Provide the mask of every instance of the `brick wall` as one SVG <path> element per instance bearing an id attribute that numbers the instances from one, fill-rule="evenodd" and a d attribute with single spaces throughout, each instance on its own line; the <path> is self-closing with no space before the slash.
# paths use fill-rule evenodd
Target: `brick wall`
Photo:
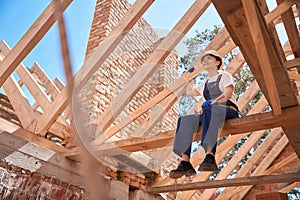
<path id="1" fill-rule="evenodd" d="M 151 27 L 144 19 L 140 19 L 131 31 L 127 35 L 118 46 L 94 75 L 82 91 L 82 102 L 84 106 L 88 111 L 88 121 L 89 127 L 94 128 L 97 123 L 97 114 L 103 113 L 105 109 L 111 101 L 124 87 L 133 75 L 151 54 L 160 41 L 159 37 Z M 97 0 L 94 16 L 87 47 L 86 54 L 87 58 L 103 39 L 107 37 L 110 31 L 115 27 L 118 22 L 126 13 L 130 6 L 128 0 Z M 127 115 L 149 100 L 165 87 L 174 82 L 177 78 L 177 71 L 178 57 L 175 51 L 170 54 L 170 55 L 141 88 L 121 114 L 116 118 L 116 122 L 120 122 L 121 118 Z M 168 130 L 174 130 L 177 119 L 177 103 L 172 108 L 157 125 L 150 134 Z M 145 119 L 149 119 L 149 111 L 129 125 L 121 132 L 116 136 L 124 138 L 134 133 L 138 127 L 144 124 Z"/>
<path id="2" fill-rule="evenodd" d="M 28 170 L 1 162 L 0 165 L 0 199 L 18 200 L 41 199 L 53 200 L 64 199 L 75 200 L 84 199 L 88 199 L 84 189 L 79 187 L 55 178 L 46 176 L 36 172 L 32 173 Z"/>

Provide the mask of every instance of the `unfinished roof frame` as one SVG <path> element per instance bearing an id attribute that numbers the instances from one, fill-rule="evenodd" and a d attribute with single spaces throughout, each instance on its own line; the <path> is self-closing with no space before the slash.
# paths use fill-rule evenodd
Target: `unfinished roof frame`
<path id="1" fill-rule="evenodd" d="M 219 0 L 211 0 L 227 27 L 222 29 L 206 48 L 218 50 L 220 54 L 225 55 L 237 46 L 241 49 L 241 53 L 234 57 L 227 69 L 231 74 L 235 75 L 246 61 L 249 65 L 256 79 L 237 103 L 242 110 L 261 89 L 265 95 L 255 105 L 246 117 L 227 121 L 221 136 L 232 134 L 219 147 L 216 158 L 219 163 L 237 141 L 247 134 L 252 133 L 250 137 L 239 150 L 239 154 L 245 154 L 263 134 L 265 129 L 275 128 L 250 158 L 244 167 L 239 170 L 236 176 L 240 178 L 231 182 L 226 179 L 240 160 L 236 157 L 231 158 L 231 165 L 226 166 L 219 174 L 215 180 L 220 180 L 221 185 L 216 181 L 212 184 L 214 188 L 235 185 L 239 187 L 225 189 L 217 199 L 225 199 L 229 197 L 240 200 L 258 180 L 268 182 L 295 182 L 278 191 L 286 192 L 288 188 L 298 186 L 300 180 L 295 178 L 295 174 L 271 175 L 276 169 L 300 157 L 300 136 L 296 134 L 300 129 L 300 118 L 299 93 L 290 82 L 292 77 L 299 82 L 299 76 L 294 73 L 291 78 L 289 70 L 295 68 L 299 70 L 300 42 L 292 8 L 295 0 L 276 0 L 280 4 L 270 13 L 260 7 L 264 5 L 266 1 L 260 0 L 260 5 L 256 1 L 238 0 L 225 5 Z M 74 158 L 81 153 L 79 149 L 69 150 L 50 141 L 44 137 L 48 131 L 65 140 L 71 129 L 65 119 L 72 120 L 70 104 L 70 87 L 51 81 L 36 62 L 30 71 L 21 63 L 59 17 L 54 0 L 49 5 L 19 41 L 11 51 L 5 43 L 0 43 L 0 52 L 3 60 L 0 64 L 0 84 L 4 89 L 20 121 L 22 127 L 0 118 L 0 128 L 20 137 L 61 154 L 69 158 Z M 99 118 L 98 132 L 104 133 L 91 144 L 97 145 L 102 144 L 110 137 L 155 105 L 159 103 L 163 109 L 156 111 L 156 117 L 142 134 L 147 134 L 151 127 L 163 117 L 165 111 L 169 110 L 188 83 L 201 72 L 202 68 L 198 68 L 192 73 L 186 74 L 181 78 L 131 114 L 121 123 L 111 129 L 107 129 L 114 121 L 114 116 L 119 114 L 139 88 L 163 61 L 190 28 L 205 11 L 212 2 L 197 0 L 147 60 L 144 65 L 134 76 L 127 86 L 128 90 L 115 98 L 124 100 L 114 103 L 114 112 L 110 105 Z M 133 26 L 154 1 L 137 0 L 125 16 L 105 40 L 90 55 L 74 78 L 71 76 L 69 55 L 64 56 L 68 83 L 75 81 L 74 87 L 80 90 L 105 59 L 114 49 Z M 111 150 L 116 147 L 132 152 L 162 147 L 170 143 L 174 136 L 174 131 L 158 133 L 155 137 L 143 138 L 129 138 L 125 140 L 104 144 L 97 149 L 101 152 L 119 153 Z M 287 61 L 284 54 L 285 50 L 278 42 L 278 37 L 274 28 L 274 23 L 280 23 L 279 17 L 284 23 L 292 51 L 295 59 Z M 206 184 L 210 174 L 200 174 L 194 180 L 195 184 L 176 185 L 176 191 L 190 189 L 199 189 L 199 185 Z M 11 75 L 14 71 L 20 76 L 22 84 L 26 85 L 36 101 L 35 109 L 31 107 L 18 82 Z M 268 168 L 289 142 L 297 153 L 291 155 L 279 163 Z M 150 192 L 174 191 L 174 186 L 161 186 L 173 182 L 167 178 L 157 180 Z M 273 144 L 273 148 L 252 174 L 259 177 L 244 178 L 255 163 L 267 150 Z M 63 0 L 61 4 L 60 14 L 69 6 L 72 0 Z M 204 190 L 200 199 L 214 195 L 212 190 Z M 195 190 L 180 194 L 185 199 L 195 195 Z M 192 163 L 197 164 L 201 161 L 200 154 L 195 154 L 192 158 Z M 273 107 L 273 112 L 261 113 L 268 103 Z M 199 56 L 191 66 L 199 66 Z M 62 47 L 67 51 L 67 44 L 61 39 Z M 37 112 L 37 107 L 41 107 L 44 113 Z M 64 24 L 60 22 L 62 32 L 63 36 Z M 41 84 L 46 89 L 47 93 L 41 89 Z M 277 137 L 281 138 L 274 144 Z M 251 186 L 241 186 L 246 183 Z M 101 51 L 104 47 L 108 51 Z M 177 181 L 184 182 L 183 178 Z M 263 53 L 257 53 L 263 49 Z M 281 136 L 283 131 L 286 135 Z M 264 17 L 262 11 L 266 12 Z M 48 98 L 50 94 L 52 99 Z"/>

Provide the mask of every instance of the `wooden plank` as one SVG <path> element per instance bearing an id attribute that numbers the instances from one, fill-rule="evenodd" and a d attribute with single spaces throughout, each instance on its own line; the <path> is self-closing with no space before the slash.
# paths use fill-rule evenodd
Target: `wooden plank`
<path id="1" fill-rule="evenodd" d="M 285 64 L 286 69 L 290 70 L 291 69 L 298 67 L 300 62 L 300 57 L 296 58 L 291 60 L 285 61 L 284 66 Z"/>
<path id="2" fill-rule="evenodd" d="M 129 81 L 121 92 L 113 99 L 111 104 L 108 107 L 101 115 L 98 120 L 99 124 L 97 128 L 98 129 L 97 134 L 105 131 L 124 108 L 139 89 L 154 72 L 158 68 L 159 64 L 162 64 L 165 59 L 197 20 L 204 12 L 210 4 L 209 0 L 200 1 L 202 0 L 196 0 L 190 8 L 175 26 L 170 32 L 162 41 L 157 48 L 148 58 L 140 68 L 133 76 Z M 102 134 L 101 137 L 96 138 L 98 143 L 102 143 L 113 135 L 106 135 Z"/>
<path id="3" fill-rule="evenodd" d="M 200 189 L 216 188 L 232 186 L 254 185 L 258 185 L 276 183 L 280 183 L 298 181 L 300 180 L 300 173 L 298 172 L 299 173 L 295 173 L 276 175 L 252 176 L 250 177 L 242 178 L 226 179 L 222 180 L 208 181 L 193 183 L 189 183 L 166 186 L 154 187 L 148 189 L 149 192 L 156 193 L 174 192 L 191 190 Z"/>
<path id="4" fill-rule="evenodd" d="M 283 109 L 283 114 L 279 116 L 275 116 L 271 113 L 261 113 L 243 117 L 242 118 L 232 119 L 226 121 L 224 126 L 223 131 L 220 135 L 220 137 L 225 136 L 229 134 L 238 134 L 250 132 L 272 128 L 279 127 L 284 125 L 297 124 L 300 119 L 300 106 L 294 106 L 296 107 L 287 108 Z M 170 132 L 166 132 L 169 134 L 163 133 L 147 138 L 141 138 L 139 141 L 137 138 L 133 138 L 123 141 L 128 141 L 123 143 L 119 142 L 124 146 L 128 145 L 132 148 L 136 148 L 138 150 L 143 150 L 139 149 L 139 145 L 135 145 L 134 143 L 143 144 L 143 149 L 151 149 L 151 145 L 156 148 L 168 145 L 172 140 L 174 136 L 175 130 Z M 201 131 L 200 129 L 195 138 L 195 140 L 199 140 L 201 137 Z M 96 145 L 95 146 L 95 152 L 98 148 L 102 149 L 101 145 Z M 77 154 L 79 152 L 75 152 L 71 155 Z M 106 146 L 110 150 L 110 145 Z M 106 145 L 108 144 L 101 144 Z"/>
<path id="5" fill-rule="evenodd" d="M 57 119 L 68 105 L 68 102 L 63 100 L 70 98 L 69 97 L 69 94 L 67 88 L 66 88 L 60 93 L 59 97 L 58 95 L 51 104 L 48 109 L 38 120 L 37 125 L 35 131 L 38 134 L 42 136 L 44 136 L 52 125 Z"/>
<path id="6" fill-rule="evenodd" d="M 75 90 L 78 91 L 83 87 L 86 82 L 93 74 L 98 68 L 104 62 L 107 57 L 115 48 L 123 38 L 125 35 L 124 33 L 128 32 L 155 0 L 137 0 L 128 11 L 126 15 L 122 18 L 106 39 L 101 43 L 99 45 L 91 54 L 85 61 L 83 65 L 75 75 Z M 69 99 L 72 98 L 68 94 L 68 90 L 66 86 L 61 92 L 61 94 L 54 100 L 49 109 L 42 117 L 39 121 L 39 125 L 38 130 L 41 135 L 44 135 L 51 125 L 53 121 L 55 121 L 65 109 L 67 107 Z M 105 49 L 105 51 L 102 50 Z"/>
<path id="7" fill-rule="evenodd" d="M 260 175 L 264 172 L 264 170 L 268 168 L 281 152 L 289 142 L 286 136 L 284 135 L 283 135 L 280 140 L 276 143 L 268 154 L 263 160 L 264 161 L 260 162 L 258 166 L 251 175 L 251 176 Z M 242 191 L 237 193 L 233 198 L 233 200 L 241 199 L 250 191 L 253 186 L 252 184 L 251 186 L 243 187 L 243 189 Z"/>
<path id="8" fill-rule="evenodd" d="M 259 62 L 257 58 L 256 52 L 254 51 L 255 47 L 254 43 L 250 35 L 249 25 L 246 20 L 244 10 L 242 7 L 240 0 L 224 4 L 221 0 L 212 0 L 222 19 L 227 29 L 230 33 L 234 42 L 238 45 L 253 73 L 264 94 L 268 96 L 265 97 L 270 101 L 267 91 L 266 84 L 264 80 Z M 297 105 L 295 96 L 294 91 L 290 83 L 288 78 L 287 73 L 283 65 L 279 59 L 278 53 L 272 44 L 273 44 L 267 30 L 266 25 L 261 26 L 261 30 L 264 36 L 264 41 L 267 47 L 271 62 L 272 69 L 273 75 L 277 78 L 276 83 L 282 108 Z M 263 21 L 263 18 L 259 13 L 259 19 Z"/>
<path id="9" fill-rule="evenodd" d="M 267 136 L 266 140 L 263 143 L 263 147 L 261 144 L 258 148 L 254 153 L 249 159 L 236 174 L 235 177 L 242 177 L 249 176 L 250 171 L 257 162 L 265 153 L 268 148 L 270 148 L 274 141 L 278 135 L 277 129 L 275 133 L 274 131 L 271 138 L 271 136 Z M 229 199 L 236 194 L 237 194 L 247 188 L 243 187 L 237 187 L 239 188 L 232 187 L 228 187 L 230 188 L 226 188 L 218 197 L 217 200 L 224 199 Z M 259 163 L 260 169 L 265 169 L 270 165 L 268 163 L 266 168 L 266 163 L 273 162 L 272 160 L 266 160 L 266 156 L 260 164 Z M 284 148 L 286 146 L 280 147 L 279 146 L 279 144 L 281 145 L 282 143 L 279 143 L 274 146 L 272 147 L 276 147 L 276 151 L 279 148 Z M 271 155 L 270 153 L 267 155 L 268 159 Z M 251 176 L 252 175 L 257 175 L 257 172 L 256 174 L 252 174 L 254 172 L 251 172 Z M 286 140 L 286 136 L 282 138 L 285 138 L 285 139 L 282 140 Z"/>
<path id="10" fill-rule="evenodd" d="M 239 52 L 231 61 L 227 67 L 226 66 L 226 71 L 233 75 L 234 76 L 237 72 L 238 74 L 238 72 L 245 62 L 245 60 L 241 52 Z"/>
<path id="11" fill-rule="evenodd" d="M 65 158 L 60 155 L 53 152 L 49 150 L 46 150 L 41 147 L 36 147 L 27 141 L 23 139 L 6 132 L 2 132 L 0 135 L 0 150 L 1 148 L 0 159 L 2 160 L 8 157 L 12 154 L 19 154 L 24 156 L 23 160 L 24 159 L 28 159 L 36 162 L 35 165 L 40 167 L 34 171 L 30 172 L 38 172 L 48 176 L 55 177 L 71 182 L 74 184 L 82 184 L 83 174 L 80 174 L 79 165 L 75 162 Z M 24 161 L 20 167 L 24 167 Z M 30 147 L 35 148 L 31 149 Z"/>
<path id="12" fill-rule="evenodd" d="M 271 105 L 273 111 L 275 115 L 280 115 L 281 113 L 281 107 L 279 97 L 276 86 L 275 81 L 275 79 L 272 70 L 272 66 L 271 59 L 269 56 L 267 46 L 265 42 L 264 43 L 264 38 L 266 37 L 262 31 L 261 30 L 262 23 L 258 17 L 258 14 L 256 5 L 254 1 L 250 1 L 242 0 L 242 2 L 247 20 L 249 25 L 250 29 L 251 36 L 254 43 L 254 46 L 257 53 L 258 59 L 265 82 L 267 91 L 269 96 L 269 101 Z"/>
<path id="13" fill-rule="evenodd" d="M 144 138 L 131 138 L 111 143 L 106 143 L 95 147 L 96 151 L 99 150 L 101 153 L 106 154 L 112 154 L 118 152 L 123 149 L 130 152 L 146 150 L 163 147 L 172 144 L 173 139 L 175 132 L 176 131 L 171 131 L 167 132 L 163 132 L 150 137 Z M 261 98 L 261 99 L 250 111 L 250 113 L 254 113 L 261 112 L 263 108 L 267 105 L 267 102 L 263 99 L 265 98 Z M 75 149 L 68 152 L 67 156 L 79 155 L 80 151 Z M 249 98 L 247 99 L 241 99 L 241 100 L 243 104 L 248 104 L 251 99 Z M 196 141 L 201 139 L 201 131 L 199 131 L 197 135 L 194 140 Z M 251 90 L 247 90 L 244 95 L 249 96 L 247 93 Z M 256 88 L 254 87 L 250 87 L 254 89 Z M 255 83 L 254 81 L 254 85 L 255 87 Z M 253 96 L 255 96 L 254 93 Z"/>
<path id="14" fill-rule="evenodd" d="M 281 15 L 286 32 L 289 39 L 292 50 L 295 57 L 295 58 L 300 57 L 300 41 L 297 26 L 295 21 L 293 11 L 291 7 L 289 10 Z M 279 3 L 282 3 L 286 0 L 275 0 Z"/>
<path id="15" fill-rule="evenodd" d="M 37 119 L 32 108 L 31 107 L 25 95 L 22 91 L 14 77 L 10 76 L 6 81 L 3 86 L 3 88 L 9 98 L 12 105 L 23 127 L 28 130 L 33 131 L 34 131 L 36 125 Z"/>
<path id="16" fill-rule="evenodd" d="M 277 19 L 281 15 L 287 11 L 295 4 L 295 0 L 286 0 L 284 1 L 278 5 L 278 6 L 265 16 L 266 23 L 268 24 L 272 22 Z"/>
<path id="17" fill-rule="evenodd" d="M 278 192 L 285 193 L 286 193 L 294 188 L 298 187 L 299 185 L 300 187 L 300 182 L 296 182 L 292 183 L 285 187 L 279 190 Z"/>
<path id="18" fill-rule="evenodd" d="M 0 119 L 0 129 L 10 133 L 14 135 L 24 139 L 25 140 L 33 143 L 46 148 L 57 153 L 62 154 L 66 153 L 68 151 L 63 147 L 58 145 L 53 142 L 50 141 L 45 138 L 42 137 L 35 134 L 8 121 L 1 118 Z"/>
<path id="19" fill-rule="evenodd" d="M 270 133 L 269 134 L 260 146 L 255 150 L 253 154 L 236 174 L 235 177 L 243 177 L 248 176 L 249 172 L 257 162 L 263 155 L 271 146 L 276 139 L 281 133 L 282 135 L 282 130 L 278 128 L 279 129 L 275 129 Z M 233 193 L 234 187 L 230 187 L 232 188 L 227 188 L 224 190 L 222 192 L 217 198 L 218 200 L 223 199 L 229 199 L 236 193 Z"/>
<path id="20" fill-rule="evenodd" d="M 226 122 L 224 128 L 224 130 L 230 132 L 231 134 L 235 134 L 243 132 L 249 132 L 266 129 L 271 128 L 278 127 L 286 125 L 287 126 L 295 124 L 298 124 L 299 120 L 299 118 L 295 116 L 294 117 L 292 116 L 298 114 L 299 111 L 300 113 L 300 106 L 294 106 L 296 107 L 287 108 L 283 109 L 282 115 L 276 116 L 274 116 L 271 112 L 265 113 L 256 114 L 236 119 L 231 119 Z M 280 120 L 284 121 L 285 123 L 280 122 Z M 244 130 L 239 130 L 237 129 L 241 128 Z M 223 134 L 226 135 L 228 134 Z"/>
<path id="21" fill-rule="evenodd" d="M 241 111 L 243 111 L 248 105 L 248 104 L 252 98 L 253 99 L 256 96 L 260 89 L 256 80 L 253 81 L 253 82 L 245 92 L 239 99 L 237 103 L 238 106 Z M 245 102 L 249 102 L 247 104 L 243 103 Z"/>
<path id="22" fill-rule="evenodd" d="M 298 123 L 291 125 L 283 125 L 282 127 L 285 133 L 290 141 L 290 143 L 292 146 L 294 150 L 298 156 L 299 160 L 300 158 L 300 137 L 299 133 L 300 127 L 299 120 Z"/>
<path id="23" fill-rule="evenodd" d="M 2 86 L 6 80 L 23 60 L 37 44 L 52 26 L 56 20 L 54 5 L 55 7 L 54 2 L 51 2 L 43 12 L 36 20 L 26 32 L 11 51 L 0 64 L 0 86 Z M 61 2 L 62 6 L 62 11 L 66 9 L 70 4 L 73 0 L 65 0 Z"/>
<path id="24" fill-rule="evenodd" d="M 59 78 L 55 78 L 53 82 L 44 71 L 39 65 L 39 64 L 35 62 L 31 68 L 30 71 L 36 75 L 41 82 L 44 87 L 45 87 L 46 91 L 47 94 L 51 95 L 51 100 L 54 100 L 61 92 L 65 86 Z M 72 121 L 72 117 L 71 106 L 67 106 L 63 114 L 64 114 L 64 117 Z"/>
<path id="25" fill-rule="evenodd" d="M 45 92 L 40 88 L 38 83 L 34 78 L 26 67 L 21 63 L 20 63 L 16 70 L 16 72 L 27 88 L 31 94 L 32 96 L 36 101 L 39 106 L 40 104 L 40 106 L 44 112 L 49 108 L 51 102 L 48 98 Z M 5 55 L 8 55 L 10 51 L 11 51 L 9 46 L 3 41 L 0 41 L 1 44 L 0 47 L 1 52 Z M 61 118 L 58 118 L 58 121 L 63 124 L 67 126 L 66 122 Z"/>

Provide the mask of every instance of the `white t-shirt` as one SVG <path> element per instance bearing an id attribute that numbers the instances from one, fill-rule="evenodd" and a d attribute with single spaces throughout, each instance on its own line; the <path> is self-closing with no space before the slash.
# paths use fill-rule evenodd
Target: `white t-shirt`
<path id="1" fill-rule="evenodd" d="M 221 92 L 224 92 L 224 89 L 228 86 L 232 85 L 234 88 L 234 80 L 230 73 L 226 72 L 221 72 L 222 76 L 219 83 L 219 88 Z M 199 92 L 201 96 L 205 99 L 203 95 L 204 88 L 206 81 L 205 81 L 196 88 Z M 212 82 L 216 81 L 218 77 L 220 74 L 214 76 L 209 78 L 208 81 L 208 82 Z M 236 97 L 234 93 L 229 100 L 236 104 Z"/>

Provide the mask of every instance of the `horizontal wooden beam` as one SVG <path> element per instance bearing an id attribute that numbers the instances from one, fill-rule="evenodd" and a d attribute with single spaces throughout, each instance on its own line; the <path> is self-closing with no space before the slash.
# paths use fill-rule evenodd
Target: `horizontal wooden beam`
<path id="1" fill-rule="evenodd" d="M 46 148 L 57 153 L 62 154 L 66 153 L 67 151 L 68 150 L 61 146 L 60 146 L 49 140 L 43 137 L 37 135 L 29 131 L 22 128 L 17 125 L 10 122 L 4 119 L 0 118 L 0 129 L 7 132 L 24 139 L 25 140 Z"/>
<path id="2" fill-rule="evenodd" d="M 225 136 L 231 134 L 238 134 L 278 127 L 285 125 L 289 125 L 298 124 L 300 120 L 300 106 L 294 106 L 294 107 L 282 109 L 282 115 L 274 116 L 272 112 L 255 114 L 247 116 L 241 118 L 231 119 L 226 121 L 222 132 L 219 137 Z M 153 149 L 167 146 L 173 144 L 172 142 L 175 135 L 175 131 L 169 131 L 167 132 L 163 132 L 153 136 L 145 138 L 131 138 L 115 142 L 109 143 L 105 143 L 101 145 L 95 145 L 94 148 L 95 152 L 99 152 L 105 154 L 113 154 L 117 152 L 126 151 L 132 152 L 137 151 Z M 67 156 L 72 156 L 77 155 L 81 152 L 74 150 L 64 154 Z M 195 140 L 201 138 L 201 127 L 195 138 Z"/>
<path id="3" fill-rule="evenodd" d="M 242 178 L 225 179 L 221 180 L 207 181 L 192 183 L 177 184 L 171 185 L 166 186 L 154 187 L 148 189 L 148 192 L 157 193 L 175 192 L 182 191 L 193 190 L 206 189 L 213 188 L 228 187 L 235 186 L 256 185 L 269 184 L 274 183 L 278 183 L 293 182 L 300 181 L 300 172 L 296 173 L 294 173 L 275 175 L 254 176 Z"/>

